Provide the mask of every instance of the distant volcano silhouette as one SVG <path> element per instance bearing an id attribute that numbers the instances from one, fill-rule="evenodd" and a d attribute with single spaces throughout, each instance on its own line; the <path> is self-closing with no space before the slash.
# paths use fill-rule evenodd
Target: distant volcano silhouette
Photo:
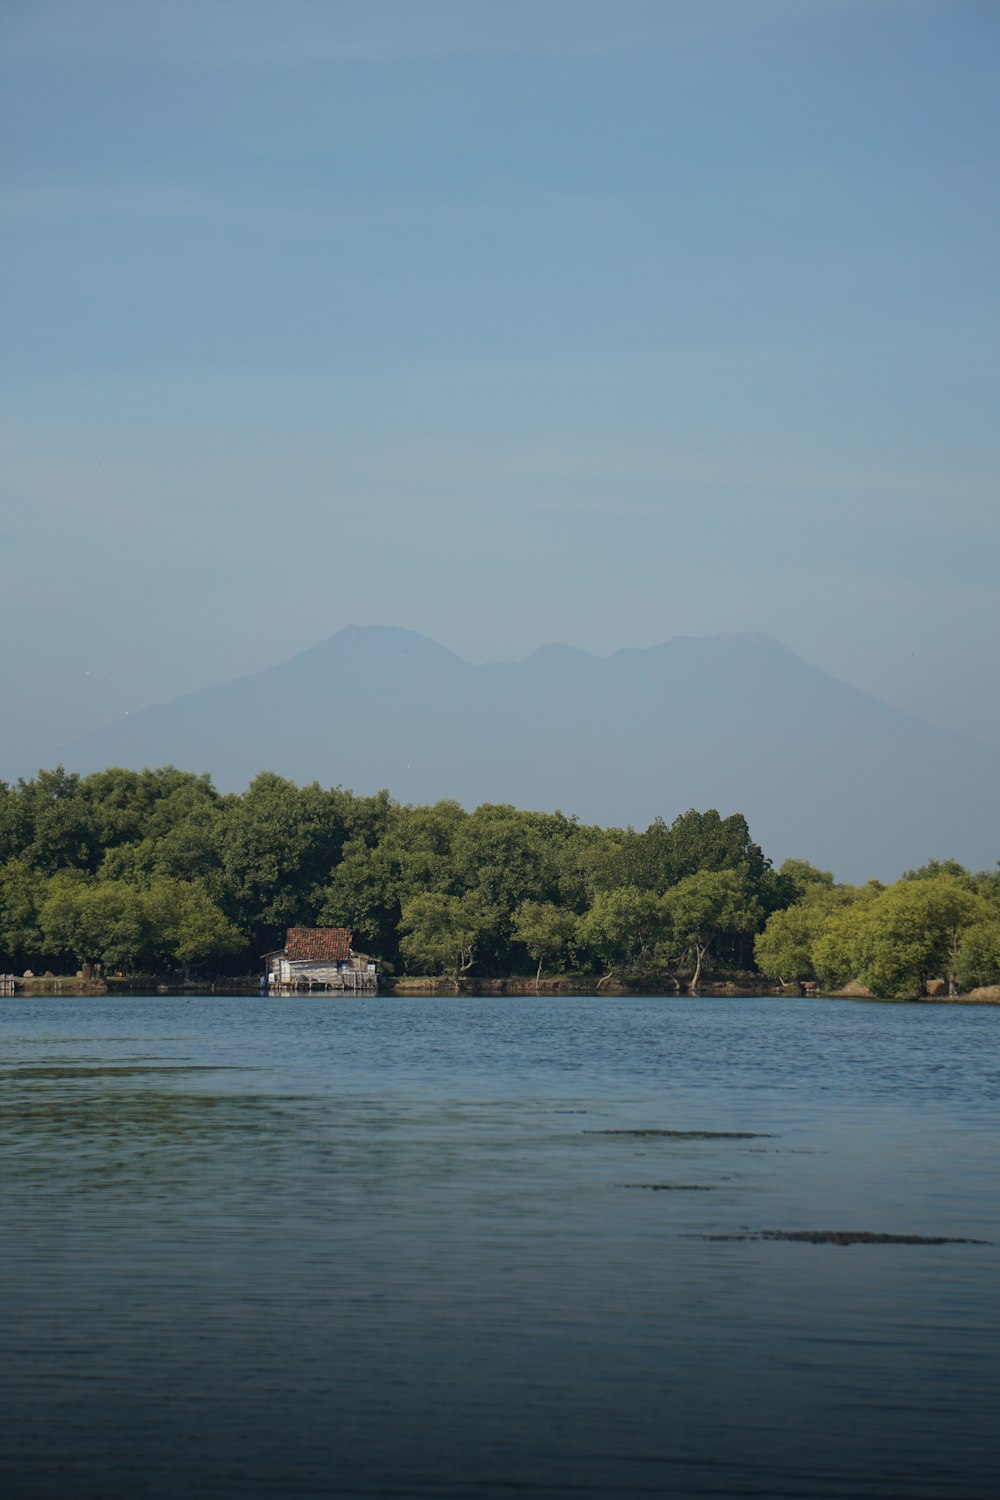
<path id="1" fill-rule="evenodd" d="M 385 786 L 401 801 L 509 802 L 525 808 L 561 809 L 586 821 L 644 827 L 658 815 L 668 820 L 691 806 L 746 813 L 753 835 L 776 862 L 790 854 L 808 858 L 847 879 L 889 878 L 932 857 L 954 857 L 976 868 L 992 867 L 1000 854 L 1000 793 L 993 749 L 911 717 L 807 664 L 778 642 L 756 634 L 677 638 L 646 650 L 622 650 L 603 660 L 566 645 L 546 645 L 522 662 L 475 666 L 421 635 L 395 628 L 352 626 L 279 666 L 141 711 L 65 748 L 63 759 L 74 770 L 171 764 L 211 774 L 222 790 L 240 790 L 261 770 L 272 770 L 299 782 L 317 780 L 367 794 Z"/>

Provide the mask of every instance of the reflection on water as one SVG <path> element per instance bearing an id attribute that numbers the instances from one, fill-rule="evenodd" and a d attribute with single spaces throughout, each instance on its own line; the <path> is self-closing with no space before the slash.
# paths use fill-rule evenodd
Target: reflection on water
<path id="1" fill-rule="evenodd" d="M 156 999 L 5 1001 L 0 1008 L 0 1483 L 13 1496 L 516 1496 L 618 1495 L 993 1497 L 1000 1479 L 997 1442 L 1000 1233 L 995 1164 L 1000 1011 L 744 999 Z M 877 1234 L 991 1241 L 987 1244 L 866 1242 Z M 767 1237 L 850 1231 L 852 1245 Z"/>

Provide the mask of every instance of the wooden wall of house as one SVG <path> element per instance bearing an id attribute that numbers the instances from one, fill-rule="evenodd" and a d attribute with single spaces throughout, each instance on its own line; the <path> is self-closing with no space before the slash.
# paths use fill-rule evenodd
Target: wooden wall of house
<path id="1" fill-rule="evenodd" d="M 348 964 L 328 961 L 290 961 L 286 959 L 272 960 L 269 975 L 271 983 L 291 987 L 309 987 L 373 991 L 377 990 L 377 976 L 373 969 L 369 973 L 369 962 L 366 957 L 362 968 L 353 962 Z"/>
<path id="2" fill-rule="evenodd" d="M 288 967 L 292 983 L 300 977 L 318 983 L 341 983 L 344 966 L 338 962 L 326 961 L 301 961 L 289 961 Z"/>

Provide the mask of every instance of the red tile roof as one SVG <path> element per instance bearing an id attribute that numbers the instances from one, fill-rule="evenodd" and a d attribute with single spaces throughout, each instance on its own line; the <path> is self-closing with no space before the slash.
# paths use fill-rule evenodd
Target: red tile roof
<path id="1" fill-rule="evenodd" d="M 294 927 L 287 930 L 285 954 L 289 961 L 347 961 L 351 955 L 351 932 L 344 928 L 316 928 Z"/>

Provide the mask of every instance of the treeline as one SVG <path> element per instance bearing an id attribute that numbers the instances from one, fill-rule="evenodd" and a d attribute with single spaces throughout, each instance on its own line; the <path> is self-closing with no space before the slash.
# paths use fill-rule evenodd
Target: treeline
<path id="1" fill-rule="evenodd" d="M 933 862 L 887 887 L 873 881 L 862 887 L 835 884 L 831 875 L 805 866 L 797 867 L 800 887 L 796 900 L 784 910 L 773 913 L 755 941 L 755 958 L 762 973 L 775 979 L 814 980 L 828 990 L 856 982 L 880 997 L 907 998 L 923 994 L 935 980 L 951 995 L 1000 982 L 1000 871 L 972 874 L 953 861 Z"/>
<path id="2" fill-rule="evenodd" d="M 242 795 L 217 793 L 209 778 L 167 768 L 139 773 L 116 769 L 81 777 L 58 769 L 0 789 L 0 970 L 64 971 L 89 964 L 130 974 L 256 971 L 261 953 L 282 945 L 288 925 L 346 926 L 388 974 L 514 975 L 550 972 L 661 976 L 696 985 L 709 971 L 758 972 L 781 980 L 859 981 L 884 994 L 917 993 L 932 975 L 966 986 L 1000 979 L 1000 878 L 971 875 L 954 865 L 928 867 L 891 886 L 846 887 L 800 860 L 773 869 L 740 815 L 692 811 L 642 831 L 598 828 L 565 816 L 487 804 L 469 813 L 453 802 L 401 807 L 384 791 L 368 798 L 262 773 Z"/>

